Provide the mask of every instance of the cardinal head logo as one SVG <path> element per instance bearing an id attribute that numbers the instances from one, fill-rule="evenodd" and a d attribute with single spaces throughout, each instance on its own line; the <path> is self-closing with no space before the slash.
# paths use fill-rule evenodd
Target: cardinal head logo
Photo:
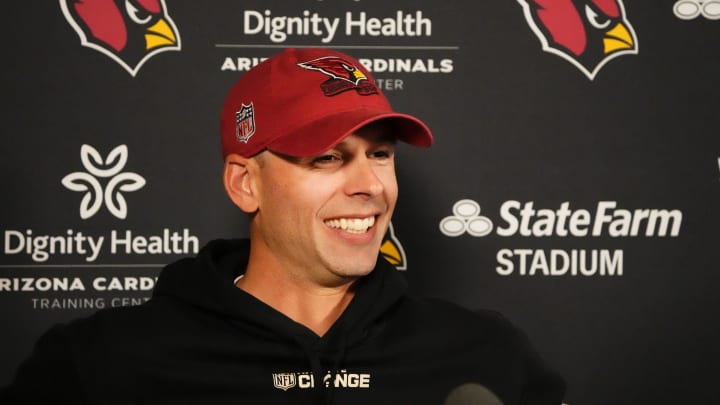
<path id="1" fill-rule="evenodd" d="M 131 74 L 135 76 L 145 62 L 155 55 L 161 52 L 181 49 L 179 33 L 167 11 L 164 0 L 60 0 L 60 5 L 66 19 L 80 37 L 81 45 L 98 51 L 111 58 Z"/>
<path id="2" fill-rule="evenodd" d="M 329 77 L 321 86 L 323 91 L 326 96 L 333 96 L 348 90 L 355 90 L 361 95 L 370 95 L 379 93 L 377 88 L 360 69 L 351 63 L 339 57 L 333 56 L 328 56 L 297 64 L 302 68 L 320 72 Z"/>
<path id="3" fill-rule="evenodd" d="M 598 72 L 611 60 L 623 55 L 638 54 L 638 44 L 637 37 L 630 22 L 626 16 L 622 0 L 517 0 L 523 7 L 527 23 L 538 37 L 544 51 L 558 55 L 574 65 L 592 81 Z"/>

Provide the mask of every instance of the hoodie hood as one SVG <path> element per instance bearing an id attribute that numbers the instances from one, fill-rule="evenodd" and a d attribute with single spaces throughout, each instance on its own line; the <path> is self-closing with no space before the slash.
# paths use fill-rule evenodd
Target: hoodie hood
<path id="1" fill-rule="evenodd" d="M 234 285 L 234 280 L 244 272 L 248 261 L 250 241 L 245 239 L 214 240 L 202 248 L 197 257 L 180 260 L 168 266 L 161 272 L 153 294 L 154 299 L 165 297 L 180 301 L 230 320 L 240 327 L 271 340 L 293 340 L 306 350 L 318 351 L 339 350 L 344 351 L 370 335 L 374 329 L 381 328 L 383 315 L 392 309 L 405 295 L 407 287 L 404 277 L 387 262 L 379 256 L 376 267 L 370 274 L 359 280 L 356 295 L 338 320 L 323 337 L 319 337 L 309 329 L 287 317 Z"/>

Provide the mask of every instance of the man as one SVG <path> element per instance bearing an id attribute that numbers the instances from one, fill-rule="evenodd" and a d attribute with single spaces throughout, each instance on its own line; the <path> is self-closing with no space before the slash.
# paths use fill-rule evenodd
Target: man
<path id="1" fill-rule="evenodd" d="M 196 258 L 179 260 L 162 270 L 151 300 L 143 306 L 100 311 L 91 317 L 52 329 L 40 339 L 32 356 L 21 366 L 14 384 L 3 391 L 4 401 L 89 403 L 306 404 L 561 404 L 564 388 L 562 380 L 544 366 L 522 334 L 496 313 L 473 313 L 448 303 L 409 297 L 402 275 L 378 256 L 398 195 L 394 164 L 395 141 L 426 147 L 433 142 L 429 129 L 417 118 L 394 112 L 368 73 L 353 57 L 321 49 L 287 50 L 248 71 L 228 93 L 221 115 L 222 148 L 225 159 L 224 184 L 231 201 L 250 216 L 250 240 L 219 240 L 208 243 Z"/>

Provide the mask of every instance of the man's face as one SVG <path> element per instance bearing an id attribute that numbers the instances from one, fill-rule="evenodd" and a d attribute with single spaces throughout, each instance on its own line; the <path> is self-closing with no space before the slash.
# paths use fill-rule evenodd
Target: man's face
<path id="1" fill-rule="evenodd" d="M 374 268 L 383 237 L 388 227 L 398 194 L 394 163 L 394 142 L 384 125 L 370 125 L 347 137 L 334 147 L 321 155 L 299 158 L 282 156 L 266 151 L 259 158 L 258 183 L 258 210 L 253 220 L 252 241 L 283 268 L 306 281 L 325 286 L 337 285 L 367 274 Z"/>

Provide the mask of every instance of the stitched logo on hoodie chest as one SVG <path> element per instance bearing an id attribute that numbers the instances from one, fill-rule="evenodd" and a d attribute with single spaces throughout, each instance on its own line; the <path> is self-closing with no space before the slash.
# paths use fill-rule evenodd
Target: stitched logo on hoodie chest
<path id="1" fill-rule="evenodd" d="M 340 370 L 339 372 L 333 373 L 329 371 L 323 376 L 322 383 L 326 388 L 332 386 L 336 388 L 363 389 L 370 388 L 371 378 L 371 373 L 355 373 L 344 370 Z M 310 372 L 285 372 L 281 373 L 272 373 L 274 387 L 284 391 L 296 387 L 300 389 L 310 389 L 316 386 L 315 376 Z"/>

